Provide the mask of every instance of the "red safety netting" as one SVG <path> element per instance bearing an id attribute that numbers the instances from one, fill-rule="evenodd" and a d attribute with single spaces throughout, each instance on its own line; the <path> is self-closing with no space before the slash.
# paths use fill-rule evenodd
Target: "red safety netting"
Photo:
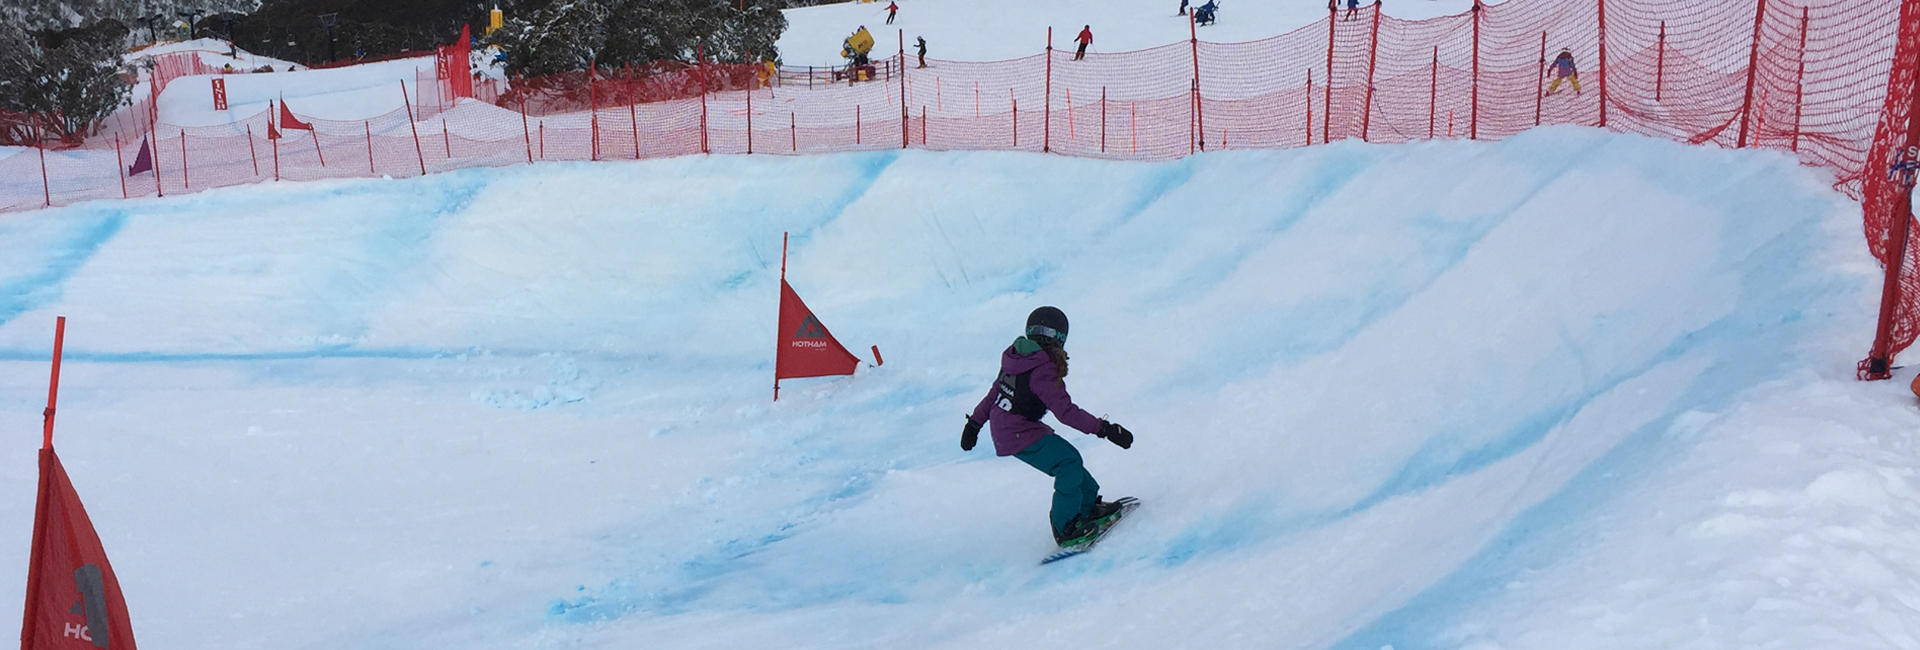
<path id="1" fill-rule="evenodd" d="M 1458 15 L 1414 21 L 1385 17 L 1376 4 L 1268 39 L 1237 43 L 1194 41 L 1130 52 L 1089 54 L 1081 61 L 1062 49 L 994 62 L 921 61 L 902 51 L 876 60 L 861 82 L 842 68 L 762 68 L 751 65 L 674 65 L 501 81 L 470 78 L 465 39 L 438 52 L 435 79 L 419 78 L 410 110 L 355 122 L 313 121 L 313 131 L 289 130 L 269 141 L 267 113 L 220 127 L 188 128 L 150 123 L 150 105 L 123 112 L 113 139 L 95 138 L 79 151 L 47 151 L 44 177 L 35 154 L 0 159 L 0 210 L 26 209 L 98 198 L 174 193 L 263 180 L 393 175 L 552 160 L 614 160 L 706 153 L 808 154 L 898 148 L 1029 151 L 1114 159 L 1166 160 L 1205 150 L 1296 147 L 1350 138 L 1386 143 L 1436 138 L 1501 139 L 1542 124 L 1574 124 L 1722 147 L 1762 147 L 1790 153 L 1808 165 L 1832 170 L 1838 188 L 1863 201 L 1868 242 L 1879 258 L 1920 257 L 1920 246 L 1890 246 L 1911 237 L 1893 214 L 1904 189 L 1887 181 L 1887 170 L 1905 139 L 1920 56 L 1920 0 L 1765 0 L 1679 3 L 1648 0 L 1511 0 Z M 1920 273 L 1901 272 L 1875 356 L 1889 359 L 1920 335 Z M 1550 63 L 1563 48 L 1575 59 L 1576 77 L 1558 81 Z M 156 169 L 128 176 L 144 137 Z M 193 70 L 156 69 L 154 95 L 173 77 Z"/>

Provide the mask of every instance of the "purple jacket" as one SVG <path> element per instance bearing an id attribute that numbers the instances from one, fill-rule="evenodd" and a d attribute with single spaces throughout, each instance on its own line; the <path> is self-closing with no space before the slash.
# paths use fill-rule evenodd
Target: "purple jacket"
<path id="1" fill-rule="evenodd" d="M 1023 337 L 1003 353 L 1001 370 L 1003 374 L 1029 373 L 1029 388 L 1060 423 L 1090 434 L 1096 434 L 1104 422 L 1074 404 L 1050 357 L 1035 344 Z M 970 419 L 975 422 L 991 422 L 991 433 L 997 456 L 1009 456 L 1019 453 L 1041 438 L 1052 433 L 1051 427 L 1037 420 L 1031 420 L 1006 410 L 999 402 L 999 387 L 997 380 L 971 414 Z"/>

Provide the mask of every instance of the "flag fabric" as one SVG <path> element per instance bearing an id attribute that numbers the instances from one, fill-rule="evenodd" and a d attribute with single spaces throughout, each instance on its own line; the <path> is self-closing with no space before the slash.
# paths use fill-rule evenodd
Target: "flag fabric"
<path id="1" fill-rule="evenodd" d="M 312 130 L 311 124 L 299 120 L 290 110 L 288 106 L 283 100 L 280 104 L 279 127 L 284 130 Z"/>
<path id="2" fill-rule="evenodd" d="M 95 531 L 53 448 L 47 446 L 40 451 L 40 480 L 28 577 L 22 638 L 22 650 L 137 650 L 121 588 Z"/>
<path id="3" fill-rule="evenodd" d="M 128 176 L 134 176 L 144 172 L 152 171 L 154 168 L 152 151 L 149 145 L 149 140 L 143 137 L 136 159 L 129 168 L 128 172 Z"/>
<path id="4" fill-rule="evenodd" d="M 781 379 L 853 374 L 860 361 L 832 336 L 828 330 L 806 306 L 784 279 L 781 282 L 781 297 L 779 309 L 779 348 L 776 355 L 776 383 Z"/>

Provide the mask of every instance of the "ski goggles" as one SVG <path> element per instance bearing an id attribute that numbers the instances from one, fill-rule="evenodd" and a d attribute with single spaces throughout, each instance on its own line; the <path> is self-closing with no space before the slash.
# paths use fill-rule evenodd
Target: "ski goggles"
<path id="1" fill-rule="evenodd" d="M 1050 338 L 1064 344 L 1067 338 L 1066 332 L 1059 331 L 1052 328 L 1040 325 L 1033 325 L 1026 328 L 1026 334 L 1029 336 L 1040 336 Z"/>

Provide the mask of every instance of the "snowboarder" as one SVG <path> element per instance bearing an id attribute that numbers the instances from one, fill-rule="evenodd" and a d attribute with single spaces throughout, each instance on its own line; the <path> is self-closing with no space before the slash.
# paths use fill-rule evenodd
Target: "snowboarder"
<path id="1" fill-rule="evenodd" d="M 1093 40 L 1093 36 L 1090 30 L 1090 25 L 1084 25 L 1082 31 L 1073 39 L 1079 44 L 1073 60 L 1083 60 L 1087 48 Z"/>
<path id="2" fill-rule="evenodd" d="M 1555 92 L 1563 80 L 1570 81 L 1575 93 L 1579 94 L 1581 89 L 1573 56 L 1568 49 L 1563 48 L 1549 67 L 1548 74 L 1553 75 L 1553 80 L 1547 89 L 1546 94 L 1550 95 Z"/>
<path id="3" fill-rule="evenodd" d="M 975 446 L 982 425 L 991 422 L 991 435 L 997 456 L 1012 456 L 1055 478 L 1050 520 L 1056 542 L 1065 548 L 1097 532 L 1120 511 L 1120 504 L 1099 499 L 1099 485 L 1086 470 L 1079 451 L 1040 420 L 1050 410 L 1060 423 L 1099 437 L 1127 450 L 1133 442 L 1133 434 L 1121 426 L 1096 417 L 1074 404 L 1065 387 L 1068 357 L 1063 348 L 1068 332 L 1068 321 L 1062 310 L 1046 305 L 1030 313 L 1024 334 L 1002 353 L 1000 376 L 966 420 L 960 447 L 968 452 Z"/>
<path id="4" fill-rule="evenodd" d="M 1351 20 L 1357 17 L 1357 13 L 1359 6 L 1359 0 L 1347 0 L 1347 4 L 1348 10 L 1344 20 Z"/>
<path id="5" fill-rule="evenodd" d="M 886 8 L 888 12 L 886 20 L 886 24 L 893 24 L 897 12 L 899 7 L 896 2 L 890 2 Z"/>
<path id="6" fill-rule="evenodd" d="M 925 58 L 927 51 L 927 45 L 924 37 L 916 36 L 916 42 L 918 61 L 918 68 L 927 68 Z"/>
<path id="7" fill-rule="evenodd" d="M 1208 2 L 1194 9 L 1193 14 L 1194 21 L 1197 25 L 1204 26 L 1213 24 L 1216 19 L 1216 13 L 1218 6 L 1216 0 L 1208 0 Z"/>

